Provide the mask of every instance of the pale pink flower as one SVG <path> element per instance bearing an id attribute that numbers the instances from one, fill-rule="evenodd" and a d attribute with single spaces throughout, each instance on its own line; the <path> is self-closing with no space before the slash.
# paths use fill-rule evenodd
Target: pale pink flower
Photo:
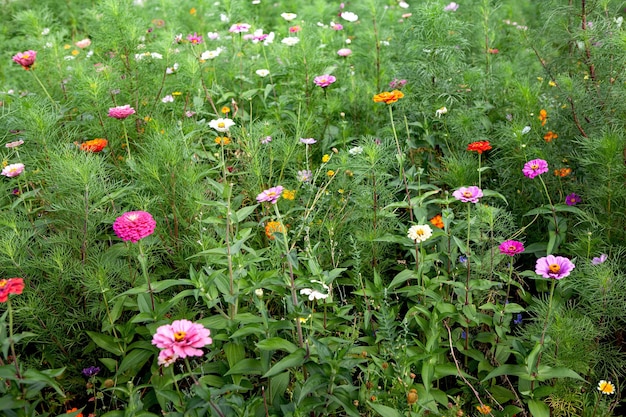
<path id="1" fill-rule="evenodd" d="M 14 148 L 18 147 L 24 143 L 24 142 L 21 138 L 20 140 L 7 143 L 5 145 L 6 148 Z"/>
<path id="2" fill-rule="evenodd" d="M 332 84 L 336 81 L 336 77 L 332 75 L 326 74 L 322 75 L 321 75 L 314 78 L 314 83 L 320 87 L 322 88 L 326 88 Z"/>
<path id="3" fill-rule="evenodd" d="M 123 106 L 119 106 L 111 108 L 109 110 L 108 116 L 113 118 L 120 119 L 124 119 L 133 114 L 135 114 L 135 109 L 133 108 L 129 105 L 125 105 Z"/>
<path id="4" fill-rule="evenodd" d="M 259 203 L 264 202 L 268 202 L 272 204 L 275 204 L 281 196 L 284 189 L 281 185 L 275 187 L 265 190 L 259 194 L 256 198 Z"/>
<path id="5" fill-rule="evenodd" d="M 124 241 L 130 241 L 134 243 L 150 235 L 154 232 L 156 226 L 156 222 L 150 213 L 143 211 L 135 211 L 125 213 L 116 219 L 113 225 L 113 230 L 118 237 Z"/>
<path id="6" fill-rule="evenodd" d="M 337 54 L 342 57 L 347 57 L 351 55 L 352 54 L 352 50 L 348 48 L 342 48 L 337 51 Z"/>
<path id="7" fill-rule="evenodd" d="M 446 6 L 444 7 L 444 11 L 455 11 L 457 10 L 459 6 L 457 3 L 453 2 L 451 2 Z"/>
<path id="8" fill-rule="evenodd" d="M 82 49 L 85 48 L 89 47 L 91 44 L 91 40 L 88 38 L 86 38 L 76 42 L 75 44 L 77 47 Z"/>
<path id="9" fill-rule="evenodd" d="M 465 202 L 478 203 L 479 198 L 483 197 L 483 192 L 479 187 L 475 186 L 471 186 L 469 187 L 462 187 L 455 191 L 453 195 L 456 199 L 460 201 Z"/>
<path id="10" fill-rule="evenodd" d="M 159 353 L 159 363 L 168 366 L 178 358 L 185 358 L 191 356 L 203 356 L 202 347 L 212 344 L 212 339 L 210 336 L 210 330 L 198 323 L 194 323 L 188 320 L 183 319 L 175 321 L 171 324 L 160 326 L 153 335 L 152 344 L 163 350 Z"/>
<path id="11" fill-rule="evenodd" d="M 19 175 L 23 172 L 25 168 L 24 164 L 20 163 L 14 163 L 16 164 L 12 164 L 8 165 L 2 170 L 1 175 L 11 178 Z"/>
<path id="12" fill-rule="evenodd" d="M 233 25 L 229 28 L 229 32 L 232 33 L 243 33 L 248 32 L 251 27 L 251 25 L 246 23 L 237 23 Z"/>
<path id="13" fill-rule="evenodd" d="M 568 258 L 559 256 L 548 255 L 548 256 L 537 259 L 535 273 L 546 278 L 556 279 L 559 280 L 569 275 L 575 266 Z"/>

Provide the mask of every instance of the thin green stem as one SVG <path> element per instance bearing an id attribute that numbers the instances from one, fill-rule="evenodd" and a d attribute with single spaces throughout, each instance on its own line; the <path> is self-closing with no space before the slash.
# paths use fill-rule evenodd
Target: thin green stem
<path id="1" fill-rule="evenodd" d="M 33 76 L 44 92 L 53 105 L 57 111 L 59 110 L 58 103 L 56 103 L 49 93 L 46 88 L 41 81 L 34 71 L 28 71 L 33 74 Z"/>
<path id="2" fill-rule="evenodd" d="M 147 259 L 145 255 L 143 250 L 143 246 L 141 240 L 139 240 L 138 245 L 139 250 L 140 254 L 138 255 L 138 259 L 140 263 L 144 277 L 145 277 L 148 289 L 150 295 L 152 311 L 155 312 L 155 306 L 154 295 L 153 290 L 151 284 L 150 277 L 147 270 Z"/>
<path id="3" fill-rule="evenodd" d="M 22 379 L 19 367 L 18 360 L 15 349 L 14 337 L 13 320 L 13 314 L 11 301 L 10 294 L 7 298 L 7 308 L 9 320 L 9 341 L 14 364 L 16 369 L 16 375 L 18 379 Z"/>
<path id="4" fill-rule="evenodd" d="M 125 126 L 125 122 L 123 120 L 122 123 L 124 133 L 126 148 L 127 148 L 128 158 L 130 159 L 132 158 L 131 154 L 130 147 L 129 143 L 127 130 Z"/>

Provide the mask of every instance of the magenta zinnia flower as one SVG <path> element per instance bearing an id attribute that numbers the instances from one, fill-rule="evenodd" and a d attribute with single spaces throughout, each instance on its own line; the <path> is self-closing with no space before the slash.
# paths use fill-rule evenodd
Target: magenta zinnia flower
<path id="1" fill-rule="evenodd" d="M 20 53 L 19 53 L 12 57 L 13 61 L 21 65 L 25 70 L 29 70 L 35 61 L 37 52 L 32 50 L 30 50 Z"/>
<path id="2" fill-rule="evenodd" d="M 109 110 L 108 116 L 113 118 L 120 119 L 124 119 L 131 115 L 135 113 L 135 109 L 133 108 L 129 105 L 125 105 L 123 106 L 119 106 L 111 108 Z"/>
<path id="3" fill-rule="evenodd" d="M 573 206 L 582 201 L 581 197 L 578 195 L 574 193 L 570 193 L 572 194 L 567 195 L 565 201 L 568 206 Z"/>
<path id="4" fill-rule="evenodd" d="M 201 35 L 198 35 L 195 31 L 193 35 L 189 34 L 186 38 L 191 44 L 199 44 L 203 42 L 203 39 Z"/>
<path id="5" fill-rule="evenodd" d="M 524 247 L 523 243 L 518 241 L 512 240 L 508 240 L 501 243 L 499 247 L 500 253 L 511 256 L 524 252 Z"/>
<path id="6" fill-rule="evenodd" d="M 281 185 L 262 191 L 256 198 L 259 203 L 264 202 L 270 202 L 271 204 L 275 204 L 281 196 L 284 189 Z"/>
<path id="7" fill-rule="evenodd" d="M 22 294 L 24 287 L 24 283 L 22 278 L 10 278 L 8 279 L 0 279 L 0 302 L 7 302 L 9 294 L 15 294 L 17 295 Z"/>
<path id="8" fill-rule="evenodd" d="M 8 177 L 15 177 L 19 175 L 23 172 L 25 168 L 24 164 L 20 163 L 17 163 L 8 165 L 2 170 L 1 175 Z"/>
<path id="9" fill-rule="evenodd" d="M 535 272 L 545 278 L 555 279 L 559 280 L 569 275 L 575 266 L 568 258 L 559 256 L 548 255 L 548 256 L 537 259 Z"/>
<path id="10" fill-rule="evenodd" d="M 336 77 L 332 75 L 326 74 L 322 75 L 321 75 L 314 78 L 314 83 L 320 87 L 325 88 L 329 86 L 336 81 Z"/>
<path id="11" fill-rule="evenodd" d="M 463 202 L 467 202 L 478 203 L 479 198 L 483 197 L 483 192 L 479 187 L 475 186 L 471 186 L 469 187 L 462 187 L 455 191 L 452 195 L 458 200 Z"/>
<path id="12" fill-rule="evenodd" d="M 548 171 L 548 165 L 546 161 L 541 159 L 536 159 L 528 162 L 524 165 L 523 170 L 523 174 L 528 178 L 532 179 L 538 175 L 542 174 Z"/>
<path id="13" fill-rule="evenodd" d="M 124 241 L 130 241 L 134 243 L 150 235 L 154 232 L 156 226 L 156 222 L 150 213 L 143 211 L 135 211 L 125 213 L 116 219 L 113 225 L 113 230 L 118 237 Z"/>
<path id="14" fill-rule="evenodd" d="M 171 325 L 164 325 L 157 328 L 156 333 L 153 335 L 152 344 L 162 349 L 159 355 L 159 364 L 163 364 L 167 366 L 172 363 L 178 358 L 185 358 L 189 356 L 202 356 L 203 352 L 200 348 L 213 343 L 210 334 L 210 330 L 198 323 L 194 323 L 188 320 L 175 320 Z"/>

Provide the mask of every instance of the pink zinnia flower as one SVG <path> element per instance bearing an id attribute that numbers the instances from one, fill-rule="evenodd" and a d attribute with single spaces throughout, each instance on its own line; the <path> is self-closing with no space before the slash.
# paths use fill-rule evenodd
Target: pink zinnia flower
<path id="1" fill-rule="evenodd" d="M 18 295 L 21 294 L 24 288 L 24 283 L 22 278 L 11 278 L 7 279 L 0 279 L 0 302 L 7 302 L 9 294 L 14 294 Z"/>
<path id="2" fill-rule="evenodd" d="M 337 54 L 342 57 L 347 57 L 351 55 L 352 54 L 352 50 L 348 48 L 342 48 L 337 51 Z"/>
<path id="3" fill-rule="evenodd" d="M 12 164 L 8 165 L 2 170 L 1 175 L 11 178 L 19 175 L 23 172 L 25 167 L 24 164 L 20 163 L 14 163 L 16 164 Z"/>
<path id="4" fill-rule="evenodd" d="M 25 70 L 29 70 L 35 62 L 37 51 L 29 50 L 24 52 L 19 53 L 12 57 L 13 61 L 21 65 Z"/>
<path id="5" fill-rule="evenodd" d="M 513 256 L 517 254 L 521 253 L 525 250 L 523 243 L 518 241 L 512 240 L 508 240 L 501 243 L 499 247 L 500 253 L 506 255 Z"/>
<path id="6" fill-rule="evenodd" d="M 275 204 L 281 196 L 284 189 L 282 186 L 278 186 L 265 190 L 259 194 L 256 198 L 259 203 L 264 202 L 270 202 L 271 204 Z"/>
<path id="7" fill-rule="evenodd" d="M 608 255 L 603 253 L 600 257 L 594 257 L 592 260 L 592 265 L 599 265 L 605 262 L 608 257 Z"/>
<path id="8" fill-rule="evenodd" d="M 5 145 L 6 148 L 15 148 L 21 146 L 24 142 L 21 138 L 20 140 L 7 143 Z"/>
<path id="9" fill-rule="evenodd" d="M 572 194 L 567 195 L 565 201 L 568 206 L 573 206 L 582 201 L 581 197 L 578 195 L 574 193 L 570 193 Z"/>
<path id="10" fill-rule="evenodd" d="M 535 272 L 545 278 L 555 279 L 559 280 L 569 275 L 575 266 L 568 258 L 559 256 L 548 255 L 548 256 L 537 259 Z"/>
<path id="11" fill-rule="evenodd" d="M 91 40 L 88 38 L 86 38 L 76 42 L 75 44 L 77 47 L 82 49 L 90 46 L 91 44 Z"/>
<path id="12" fill-rule="evenodd" d="M 135 211 L 125 213 L 116 219 L 113 225 L 113 230 L 118 237 L 124 241 L 130 241 L 134 243 L 150 235 L 154 232 L 156 226 L 156 222 L 150 213 L 143 211 Z"/>
<path id="13" fill-rule="evenodd" d="M 458 200 L 463 202 L 467 202 L 478 203 L 479 198 L 483 197 L 483 192 L 479 187 L 475 186 L 471 186 L 469 187 L 462 187 L 455 191 L 452 195 Z"/>
<path id="14" fill-rule="evenodd" d="M 316 143 L 317 141 L 313 138 L 300 138 L 300 142 L 306 145 L 311 145 Z"/>
<path id="15" fill-rule="evenodd" d="M 314 78 L 314 83 L 319 86 L 323 88 L 325 88 L 329 86 L 336 81 L 336 77 L 333 76 L 328 74 L 323 74 L 325 75 L 321 75 Z"/>
<path id="16" fill-rule="evenodd" d="M 536 159 L 528 162 L 524 165 L 523 170 L 523 174 L 527 177 L 531 179 L 535 177 L 548 171 L 548 165 L 546 161 L 541 159 Z"/>
<path id="17" fill-rule="evenodd" d="M 175 320 L 172 324 L 160 326 L 153 335 L 152 344 L 162 349 L 159 355 L 159 363 L 167 366 L 172 363 L 178 358 L 185 358 L 189 356 L 202 356 L 203 352 L 200 348 L 213 343 L 210 334 L 210 330 L 198 323 L 194 323 L 188 320 Z"/>
<path id="18" fill-rule="evenodd" d="M 120 119 L 124 119 L 133 114 L 135 114 L 135 109 L 131 107 L 129 106 L 131 105 L 126 105 L 122 106 L 119 106 L 111 108 L 109 110 L 108 116 L 113 118 Z"/>
<path id="19" fill-rule="evenodd" d="M 193 35 L 189 34 L 186 38 L 191 44 L 199 44 L 203 42 L 203 39 L 201 35 L 198 35 L 195 31 Z"/>

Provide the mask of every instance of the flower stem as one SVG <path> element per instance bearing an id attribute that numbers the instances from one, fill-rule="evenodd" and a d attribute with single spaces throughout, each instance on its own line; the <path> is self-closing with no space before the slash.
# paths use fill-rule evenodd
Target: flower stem
<path id="1" fill-rule="evenodd" d="M 132 158 L 129 143 L 127 129 L 126 130 L 125 124 L 123 121 L 122 123 L 124 134 L 125 140 L 128 156 L 129 160 L 130 159 Z"/>
<path id="2" fill-rule="evenodd" d="M 58 104 L 54 100 L 49 93 L 46 88 L 41 81 L 34 71 L 28 71 L 33 74 L 33 76 L 37 82 L 41 87 L 46 95 L 53 105 L 58 112 L 59 109 Z"/>
<path id="3" fill-rule="evenodd" d="M 9 296 L 7 299 L 7 308 L 9 320 L 9 341 L 14 364 L 16 369 L 16 375 L 18 379 L 22 379 L 20 372 L 17 356 L 15 350 L 14 336 L 13 321 L 13 314 L 11 301 Z"/>
<path id="4" fill-rule="evenodd" d="M 140 253 L 138 257 L 142 270 L 144 276 L 146 280 L 148 291 L 150 295 L 152 311 L 154 312 L 155 308 L 154 296 L 149 275 L 147 271 L 147 260 L 144 254 L 141 239 L 138 243 L 139 251 Z"/>
<path id="5" fill-rule="evenodd" d="M 538 372 L 541 361 L 543 350 L 544 343 L 545 339 L 545 333 L 546 335 L 552 304 L 554 291 L 556 284 L 556 280 L 552 279 L 550 291 L 548 308 L 545 319 L 541 336 L 539 343 L 541 347 L 541 349 L 538 354 L 534 372 Z M 531 383 L 531 391 L 533 390 L 535 381 L 534 379 Z"/>

